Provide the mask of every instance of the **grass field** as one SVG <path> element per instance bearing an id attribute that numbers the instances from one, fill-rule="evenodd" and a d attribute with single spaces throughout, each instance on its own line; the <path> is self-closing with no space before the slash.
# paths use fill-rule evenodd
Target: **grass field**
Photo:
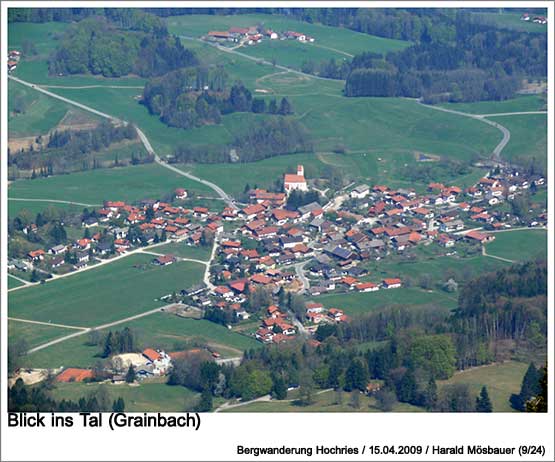
<path id="1" fill-rule="evenodd" d="M 129 202 L 137 201 L 148 198 L 161 198 L 168 194 L 172 194 L 175 188 L 182 187 L 194 192 L 206 194 L 213 192 L 208 187 L 172 172 L 156 164 L 148 164 L 136 166 L 93 170 L 89 171 L 32 180 L 19 180 L 11 184 L 8 190 L 9 196 L 17 198 L 44 199 L 50 199 L 72 201 L 90 204 L 101 204 L 105 200 L 121 200 Z"/>
<path id="2" fill-rule="evenodd" d="M 49 97 L 13 81 L 8 81 L 8 115 L 9 137 L 13 138 L 27 136 L 36 136 L 45 134 L 58 125 L 66 114 L 70 106 L 62 102 Z M 14 109 L 18 104 L 23 106 L 23 112 L 15 114 Z"/>
<path id="3" fill-rule="evenodd" d="M 545 25 L 519 20 L 522 14 L 521 12 L 495 11 L 489 12 L 472 12 L 471 14 L 487 24 L 494 25 L 502 29 L 510 29 L 519 31 L 545 33 L 547 32 L 547 26 Z"/>
<path id="4" fill-rule="evenodd" d="M 466 280 L 481 273 L 494 271 L 510 265 L 508 263 L 479 255 L 463 258 L 448 256 L 432 257 L 434 256 L 419 255 L 416 261 L 393 259 L 389 258 L 379 262 L 371 262 L 367 267 L 369 270 L 369 279 L 378 281 L 386 277 L 395 277 L 417 279 L 421 274 L 429 275 L 433 281 L 441 283 L 445 281 L 448 277 L 452 277 L 457 281 Z"/>
<path id="5" fill-rule="evenodd" d="M 547 231 L 540 229 L 532 229 L 528 230 L 524 230 L 505 232 L 500 232 L 495 234 L 496 239 L 485 246 L 488 254 L 516 261 L 522 261 L 531 260 L 537 257 L 547 258 Z"/>
<path id="6" fill-rule="evenodd" d="M 208 344 L 224 357 L 235 357 L 240 356 L 244 350 L 262 346 L 253 339 L 229 330 L 222 326 L 205 320 L 196 320 L 188 318 L 181 318 L 171 314 L 163 313 L 156 313 L 149 316 L 115 326 L 111 329 L 121 330 L 126 327 L 131 328 L 137 336 L 138 346 L 145 347 L 163 348 L 168 351 L 183 349 L 185 344 Z M 86 334 L 54 345 L 26 356 L 23 359 L 25 366 L 38 368 L 77 367 L 91 367 L 99 360 L 100 347 L 87 344 L 88 336 Z"/>
<path id="7" fill-rule="evenodd" d="M 34 217 L 38 212 L 42 212 L 48 208 L 51 207 L 62 209 L 72 213 L 78 213 L 82 211 L 84 207 L 75 205 L 59 203 L 51 203 L 39 201 L 20 201 L 8 200 L 8 216 L 12 218 L 16 216 L 21 210 L 27 210 Z"/>
<path id="8" fill-rule="evenodd" d="M 187 244 L 183 242 L 175 242 L 160 246 L 155 249 L 156 253 L 172 254 L 179 257 L 195 259 L 207 261 L 210 257 L 211 247 L 193 246 Z"/>
<path id="9" fill-rule="evenodd" d="M 512 393 L 519 393 L 522 380 L 528 366 L 527 364 L 513 361 L 509 361 L 504 363 L 478 367 L 459 372 L 448 380 L 438 382 L 438 389 L 447 384 L 453 384 L 457 383 L 468 384 L 473 395 L 477 396 L 484 385 L 487 386 L 488 391 L 493 407 L 493 412 L 514 412 L 509 403 L 509 398 Z"/>
<path id="10" fill-rule="evenodd" d="M 546 110 L 546 99 L 545 95 L 525 95 L 502 101 L 484 101 L 469 103 L 450 103 L 440 104 L 439 106 L 473 114 L 488 114 L 512 112 L 542 111 Z"/>
<path id="11" fill-rule="evenodd" d="M 76 332 L 75 330 L 53 326 L 41 325 L 9 320 L 8 323 L 8 334 L 9 342 L 16 342 L 21 340 L 25 341 L 28 348 L 32 348 L 39 345 L 60 337 Z"/>
<path id="12" fill-rule="evenodd" d="M 149 255 L 132 255 L 118 261 L 55 281 L 13 292 L 9 297 L 9 310 L 10 316 L 49 322 L 79 326 L 95 326 L 131 316 L 164 305 L 157 298 L 188 287 L 200 281 L 202 276 L 202 265 L 189 262 L 180 262 L 164 267 L 155 266 L 150 263 L 153 257 Z"/>
<path id="13" fill-rule="evenodd" d="M 306 34 L 315 38 L 315 43 L 306 45 L 317 45 L 334 49 L 339 50 L 344 53 L 353 54 L 369 51 L 384 54 L 391 51 L 397 51 L 409 46 L 410 42 L 379 37 L 360 33 L 344 28 L 326 26 L 321 24 L 303 22 L 280 15 L 258 14 L 246 14 L 229 16 L 215 15 L 187 15 L 167 18 L 166 22 L 169 30 L 173 34 L 199 37 L 205 35 L 210 30 L 226 30 L 230 27 L 248 27 L 263 23 L 265 28 L 269 28 L 278 32 L 292 30 Z M 288 46 L 291 41 L 283 41 L 282 46 Z M 256 45 L 248 48 L 255 49 Z"/>
<path id="14" fill-rule="evenodd" d="M 132 386 L 125 384 L 105 384 L 112 402 L 120 396 L 125 400 L 125 412 L 184 412 L 193 408 L 197 395 L 194 391 L 180 386 L 170 386 L 164 383 L 146 381 L 137 386 Z M 51 396 L 57 400 L 66 399 L 77 401 L 82 397 L 92 394 L 101 385 L 97 383 L 75 383 L 57 383 L 55 387 L 51 392 Z"/>
<path id="15" fill-rule="evenodd" d="M 256 402 L 242 406 L 222 411 L 225 412 L 381 412 L 377 406 L 375 398 L 360 394 L 360 407 L 357 409 L 350 405 L 350 393 L 342 392 L 342 404 L 337 404 L 335 391 L 327 391 L 314 395 L 315 402 L 308 406 L 300 406 L 295 404 L 294 400 L 290 398 L 282 401 L 277 400 L 268 402 Z M 392 412 L 422 412 L 422 409 L 405 403 L 396 403 L 393 407 Z"/>
<path id="16" fill-rule="evenodd" d="M 364 314 L 378 308 L 386 306 L 414 306 L 433 305 L 439 308 L 449 310 L 457 307 L 457 302 L 455 297 L 438 291 L 427 291 L 417 288 L 398 288 L 400 289 L 382 290 L 375 292 L 365 293 L 353 292 L 322 295 L 314 298 L 314 300 L 323 303 L 326 308 L 336 308 L 343 309 L 345 313 L 352 316 Z"/>
<path id="17" fill-rule="evenodd" d="M 67 28 L 69 24 L 60 22 L 32 23 L 18 22 L 8 24 L 8 49 L 11 50 L 13 49 L 22 51 L 24 43 L 27 41 L 33 44 L 38 55 L 48 54 L 56 48 L 57 44 L 56 37 L 62 33 Z"/>
<path id="18" fill-rule="evenodd" d="M 511 133 L 511 139 L 503 151 L 502 156 L 510 161 L 516 159 L 531 158 L 535 158 L 547 169 L 547 115 L 543 114 L 517 115 L 497 117 L 492 117 L 489 119 L 504 125 Z"/>
<path id="19" fill-rule="evenodd" d="M 8 289 L 10 289 L 24 285 L 23 284 L 23 283 L 17 279 L 8 274 Z"/>
<path id="20" fill-rule="evenodd" d="M 140 344 L 146 347 L 162 348 L 168 351 L 183 349 L 183 343 L 193 341 L 210 344 L 224 357 L 232 357 L 241 356 L 244 350 L 257 347 L 262 345 L 254 339 L 235 332 L 221 325 L 205 320 L 197 320 L 189 318 L 182 318 L 168 313 L 157 313 L 150 316 L 132 321 L 121 326 L 127 326 L 137 333 Z"/>

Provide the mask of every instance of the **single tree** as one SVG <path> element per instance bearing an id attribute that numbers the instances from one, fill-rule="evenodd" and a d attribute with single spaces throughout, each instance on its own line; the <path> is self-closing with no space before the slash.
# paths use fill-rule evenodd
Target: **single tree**
<path id="1" fill-rule="evenodd" d="M 493 408 L 486 386 L 483 386 L 481 390 L 480 394 L 476 399 L 476 412 L 492 412 Z"/>

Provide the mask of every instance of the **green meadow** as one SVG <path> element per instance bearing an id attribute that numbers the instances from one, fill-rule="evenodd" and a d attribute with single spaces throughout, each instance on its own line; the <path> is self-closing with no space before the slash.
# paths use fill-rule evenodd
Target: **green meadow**
<path id="1" fill-rule="evenodd" d="M 10 185 L 8 192 L 9 196 L 18 198 L 43 199 L 53 199 L 101 205 L 104 200 L 120 200 L 131 202 L 149 198 L 161 198 L 172 193 L 176 188 L 181 187 L 199 193 L 212 193 L 211 189 L 197 182 L 184 177 L 157 164 L 147 164 L 136 166 L 93 170 L 65 175 L 61 175 L 31 180 L 19 180 Z"/>
<path id="2" fill-rule="evenodd" d="M 513 112 L 546 111 L 546 105 L 547 103 L 545 95 L 522 95 L 514 98 L 502 101 L 483 101 L 468 103 L 448 103 L 440 104 L 440 106 L 459 111 L 474 114 L 489 114 Z"/>
<path id="3" fill-rule="evenodd" d="M 495 233 L 495 240 L 485 245 L 488 254 L 516 261 L 521 261 L 532 260 L 537 257 L 547 259 L 547 231 L 544 229 L 530 229 L 528 230 L 508 231 Z"/>
<path id="4" fill-rule="evenodd" d="M 117 384 L 105 384 L 110 400 L 113 401 L 120 397 L 124 399 L 126 412 L 180 412 L 193 409 L 198 394 L 191 390 L 181 386 L 171 386 L 156 380 L 148 380 L 139 385 Z M 53 398 L 57 400 L 63 399 L 77 401 L 82 397 L 87 397 L 96 391 L 100 385 L 99 383 L 75 383 L 56 383 L 50 393 Z"/>
<path id="5" fill-rule="evenodd" d="M 327 308 L 338 308 L 343 310 L 347 314 L 353 316 L 364 314 L 378 308 L 386 306 L 423 306 L 432 305 L 438 308 L 448 310 L 454 309 L 457 305 L 456 297 L 439 291 L 427 291 L 417 288 L 402 288 L 397 289 L 381 290 L 375 292 L 363 293 L 352 291 L 345 293 L 339 293 L 315 297 L 314 300 L 322 303 Z"/>
<path id="6" fill-rule="evenodd" d="M 520 159 L 528 159 L 535 158 L 545 168 L 547 168 L 547 114 L 530 114 L 528 115 L 518 115 L 490 117 L 490 119 L 506 127 L 511 133 L 511 138 L 509 142 L 502 152 L 502 156 L 510 161 Z"/>
<path id="7" fill-rule="evenodd" d="M 8 274 L 8 289 L 10 289 L 22 286 L 23 284 L 22 282 Z"/>
<path id="8" fill-rule="evenodd" d="M 44 211 L 51 207 L 64 210 L 70 213 L 78 213 L 82 211 L 84 207 L 82 206 L 60 203 L 37 201 L 29 201 L 9 200 L 8 198 L 8 216 L 12 218 L 22 211 L 25 210 L 31 214 L 31 216 L 36 216 L 37 213 Z"/>
<path id="9" fill-rule="evenodd" d="M 136 254 L 126 257 L 101 267 L 95 268 L 44 284 L 15 291 L 9 294 L 9 312 L 12 317 L 79 326 L 92 327 L 138 314 L 163 305 L 159 297 L 184 289 L 201 281 L 203 266 L 190 262 L 180 262 L 164 267 L 151 264 L 153 256 Z"/>
<path id="10" fill-rule="evenodd" d="M 33 90 L 18 83 L 10 80 L 8 83 L 8 117 L 9 137 L 37 136 L 48 132 L 57 126 L 66 114 L 70 106 Z"/>
<path id="11" fill-rule="evenodd" d="M 524 363 L 513 361 L 509 361 L 501 363 L 477 367 L 457 372 L 449 380 L 437 382 L 439 390 L 447 384 L 468 384 L 472 395 L 478 396 L 482 387 L 486 385 L 493 407 L 493 412 L 515 412 L 511 407 L 509 401 L 510 395 L 514 393 L 519 393 L 522 381 L 528 365 Z"/>
<path id="12" fill-rule="evenodd" d="M 24 341 L 28 348 L 32 348 L 60 337 L 76 332 L 76 330 L 54 326 L 35 324 L 9 320 L 8 323 L 8 337 L 9 343 L 21 341 Z"/>
<path id="13" fill-rule="evenodd" d="M 210 257 L 211 251 L 211 247 L 195 246 L 189 245 L 184 242 L 173 242 L 158 247 L 153 250 L 157 253 L 169 254 L 180 257 L 200 260 L 207 261 Z"/>

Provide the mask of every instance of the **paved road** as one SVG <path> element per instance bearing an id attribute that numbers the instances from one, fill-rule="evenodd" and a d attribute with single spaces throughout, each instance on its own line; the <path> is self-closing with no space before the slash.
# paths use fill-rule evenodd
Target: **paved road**
<path id="1" fill-rule="evenodd" d="M 231 197 L 226 194 L 220 187 L 210 182 L 183 171 L 162 161 L 156 153 L 145 134 L 136 126 L 137 134 L 148 152 L 154 156 L 156 162 L 160 165 L 190 179 L 201 183 L 212 189 L 232 207 L 237 208 Z M 13 76 L 9 75 L 8 78 L 28 87 L 47 95 L 102 117 L 118 123 L 127 123 L 118 118 L 97 110 L 90 107 L 49 91 L 35 84 L 25 81 Z"/>
<path id="2" fill-rule="evenodd" d="M 221 188 L 217 185 L 213 183 L 186 172 L 183 171 L 176 167 L 161 160 L 160 158 L 153 148 L 147 137 L 137 126 L 136 128 L 138 135 L 149 154 L 153 155 L 156 163 L 180 175 L 205 185 L 212 189 L 232 208 L 237 209 L 233 199 Z"/>
<path id="3" fill-rule="evenodd" d="M 306 260 L 295 264 L 294 267 L 297 275 L 303 285 L 302 291 L 300 292 L 304 292 L 310 288 L 310 282 L 306 277 L 304 273 L 304 267 L 308 262 L 310 260 Z"/>
<path id="4" fill-rule="evenodd" d="M 23 198 L 19 198 L 9 197 L 8 200 L 11 201 L 21 201 L 38 202 L 57 203 L 73 205 L 88 207 L 101 207 L 103 204 L 89 204 L 77 202 L 60 200 L 48 199 Z"/>
<path id="5" fill-rule="evenodd" d="M 523 111 L 519 112 L 510 112 L 500 113 L 484 114 L 480 114 L 481 117 L 494 117 L 503 116 L 520 115 L 541 114 L 547 114 L 547 111 Z"/>
<path id="6" fill-rule="evenodd" d="M 31 282 L 23 279 L 12 274 L 8 273 L 9 276 L 21 282 L 25 285 L 29 285 L 32 284 Z"/>
<path id="7" fill-rule="evenodd" d="M 175 256 L 176 261 L 185 261 L 198 263 L 203 265 L 207 265 L 210 263 L 207 261 L 201 260 L 183 257 L 173 255 Z M 157 256 L 164 256 L 169 254 L 155 253 L 157 252 L 145 251 L 143 249 L 142 253 Z"/>

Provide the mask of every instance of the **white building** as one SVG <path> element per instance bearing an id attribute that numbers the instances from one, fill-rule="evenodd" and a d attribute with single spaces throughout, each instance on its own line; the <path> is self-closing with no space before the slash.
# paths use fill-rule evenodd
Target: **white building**
<path id="1" fill-rule="evenodd" d="M 303 165 L 297 165 L 297 174 L 284 174 L 284 191 L 288 194 L 293 190 L 307 191 L 308 189 L 307 183 L 304 174 L 304 169 Z"/>

